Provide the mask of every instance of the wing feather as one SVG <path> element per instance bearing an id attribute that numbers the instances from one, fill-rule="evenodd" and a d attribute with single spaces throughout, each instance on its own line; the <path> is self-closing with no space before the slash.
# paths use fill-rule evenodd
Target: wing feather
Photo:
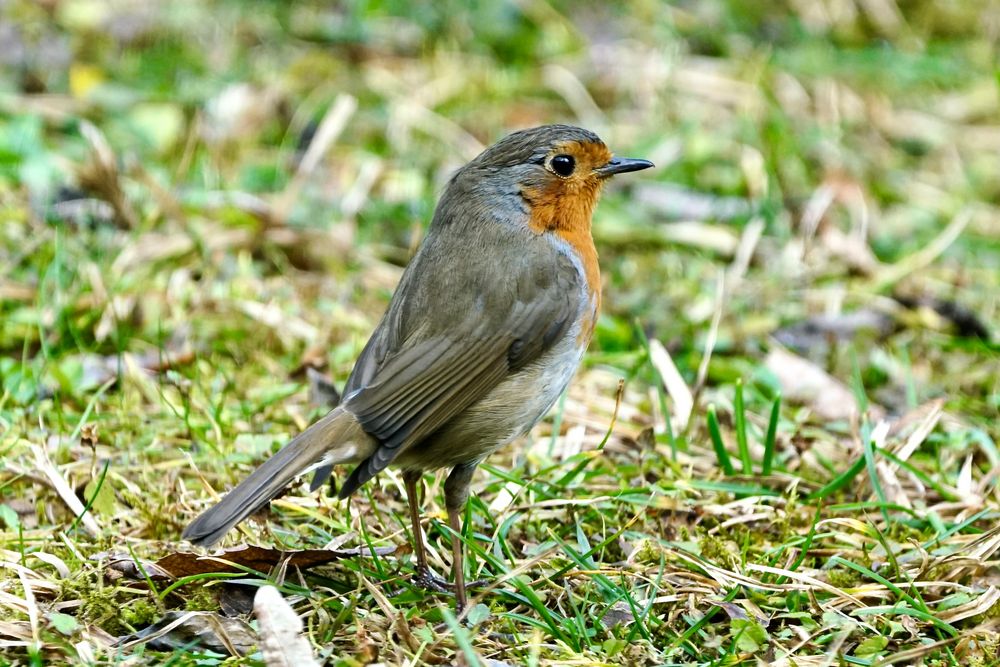
<path id="1" fill-rule="evenodd" d="M 384 319 L 363 352 L 348 383 L 343 404 L 381 445 L 373 455 L 356 467 L 338 494 L 344 498 L 391 463 L 402 452 L 428 437 L 487 394 L 510 375 L 538 358 L 568 331 L 580 310 L 580 271 L 569 258 L 551 248 L 522 257 L 503 282 L 488 274 L 465 276 L 472 283 L 449 291 L 457 296 L 449 301 L 437 296 L 454 281 L 445 264 L 413 260 L 397 292 L 407 296 L 394 299 Z M 443 266 L 441 275 L 435 275 L 434 266 Z"/>

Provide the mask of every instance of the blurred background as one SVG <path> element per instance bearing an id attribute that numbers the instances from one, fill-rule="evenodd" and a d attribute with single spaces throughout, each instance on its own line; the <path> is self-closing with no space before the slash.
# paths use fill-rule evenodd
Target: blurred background
<path id="1" fill-rule="evenodd" d="M 605 308 L 582 375 L 556 417 L 534 433 L 540 448 L 498 457 L 497 465 L 530 470 L 598 445 L 610 421 L 618 377 L 629 380 L 611 448 L 624 458 L 591 479 L 614 486 L 719 474 L 704 416 L 707 404 L 716 405 L 730 447 L 738 380 L 744 383 L 758 453 L 772 400 L 783 393 L 775 459 L 787 473 L 817 485 L 837 474 L 880 418 L 937 413 L 914 464 L 942 488 L 959 489 L 968 505 L 934 515 L 958 522 L 987 507 L 994 517 L 1000 383 L 996 327 L 1000 319 L 1000 5 L 991 0 L 729 0 L 604 2 L 547 0 L 315 2 L 0 0 L 0 450 L 11 476 L 0 478 L 5 524 L 36 536 L 66 513 L 45 486 L 15 473 L 31 470 L 39 442 L 104 524 L 151 553 L 155 539 L 175 540 L 204 497 L 204 478 L 221 491 L 319 411 L 306 397 L 308 367 L 342 384 L 423 233 L 450 173 L 515 128 L 567 122 L 595 130 L 618 155 L 648 158 L 658 167 L 610 185 L 597 211 L 594 230 L 602 261 Z M 505 484 L 491 475 L 481 490 L 489 503 Z M 683 502 L 699 504 L 716 491 L 684 489 Z M 646 445 L 656 453 L 652 463 L 627 458 Z M 928 506 L 950 496 L 906 496 Z M 97 461 L 112 461 L 106 487 Z"/>
<path id="2" fill-rule="evenodd" d="M 63 233 L 61 251 L 96 264 L 103 287 L 87 264 L 67 266 L 59 279 L 73 294 L 105 290 L 119 302 L 118 323 L 97 333 L 152 341 L 174 324 L 160 299 L 179 263 L 207 286 L 246 250 L 258 261 L 262 279 L 294 269 L 316 271 L 334 302 L 344 303 L 353 279 L 338 273 L 371 257 L 401 266 L 418 239 L 449 173 L 509 130 L 550 122 L 573 122 L 597 131 L 619 154 L 644 156 L 657 163 L 657 170 L 615 186 L 600 209 L 595 232 L 603 255 L 609 299 L 596 350 L 629 347 L 635 318 L 652 334 L 694 351 L 714 309 L 717 279 L 751 220 L 763 224 L 752 249 L 762 277 L 732 292 L 721 343 L 737 347 L 805 315 L 837 313 L 901 291 L 913 299 L 944 299 L 963 304 L 985 321 L 996 320 L 1000 124 L 996 76 L 1000 10 L 994 2 L 876 1 L 661 3 L 442 2 L 413 7 L 407 2 L 312 3 L 20 1 L 3 0 L 0 28 L 0 168 L 6 291 L 32 296 L 51 236 Z M 879 270 L 926 247 L 957 214 L 969 218 L 932 271 L 884 277 Z M 38 343 L 39 330 L 15 302 L 4 301 L 3 348 Z M 312 313 L 320 336 L 352 320 Z M 54 322 L 93 331 L 59 304 Z M 395 276 L 376 273 L 370 278 L 388 290 Z M 334 359 L 341 375 L 355 350 Z M 188 326 L 206 326 L 182 307 Z M 288 304 L 284 314 L 302 316 L 301 305 Z M 259 336 L 295 334 L 257 330 Z"/>

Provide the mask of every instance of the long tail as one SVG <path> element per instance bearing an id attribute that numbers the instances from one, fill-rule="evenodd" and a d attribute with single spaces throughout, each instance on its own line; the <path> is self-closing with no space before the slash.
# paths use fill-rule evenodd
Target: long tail
<path id="1" fill-rule="evenodd" d="M 258 510 L 279 494 L 296 476 L 320 462 L 331 465 L 363 460 L 375 450 L 375 443 L 364 432 L 353 415 L 342 408 L 336 408 L 297 436 L 241 482 L 216 504 L 197 517 L 185 530 L 183 536 L 192 543 L 208 546 L 217 542 L 234 526 Z"/>

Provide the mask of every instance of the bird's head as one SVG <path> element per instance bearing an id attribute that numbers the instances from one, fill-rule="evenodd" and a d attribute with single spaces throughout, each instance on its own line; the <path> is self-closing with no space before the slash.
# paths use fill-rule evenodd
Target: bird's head
<path id="1" fill-rule="evenodd" d="M 537 234 L 547 231 L 589 231 L 592 214 L 604 183 L 613 175 L 650 168 L 654 165 L 647 160 L 615 157 L 602 140 L 594 133 L 581 128 L 565 125 L 547 125 L 512 133 L 488 148 L 459 172 L 455 182 L 462 182 L 466 190 L 477 190 L 487 196 L 497 197 L 498 201 L 509 201 L 514 194 L 530 212 L 529 225 Z"/>

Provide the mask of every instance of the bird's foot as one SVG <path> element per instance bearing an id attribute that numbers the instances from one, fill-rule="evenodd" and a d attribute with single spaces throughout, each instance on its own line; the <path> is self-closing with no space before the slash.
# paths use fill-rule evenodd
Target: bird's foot
<path id="1" fill-rule="evenodd" d="M 443 578 L 438 576 L 429 568 L 422 569 L 418 567 L 413 577 L 413 582 L 426 590 L 445 593 L 454 593 L 455 587 L 454 583 L 450 582 Z M 466 589 L 472 589 L 481 588 L 489 584 L 490 580 L 481 579 L 466 583 Z"/>
<path id="2" fill-rule="evenodd" d="M 413 580 L 417 585 L 426 590 L 445 593 L 453 592 L 453 585 L 435 574 L 428 568 L 418 568 L 413 576 Z"/>
<path id="3" fill-rule="evenodd" d="M 473 589 L 482 588 L 490 584 L 492 582 L 488 579 L 479 579 L 466 583 L 466 589 Z"/>

